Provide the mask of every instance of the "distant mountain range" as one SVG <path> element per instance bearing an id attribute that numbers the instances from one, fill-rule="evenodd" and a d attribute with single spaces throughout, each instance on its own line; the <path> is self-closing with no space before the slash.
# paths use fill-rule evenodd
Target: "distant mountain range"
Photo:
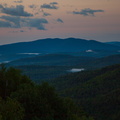
<path id="1" fill-rule="evenodd" d="M 85 56 L 98 57 L 102 57 L 111 55 L 116 54 L 120 54 L 120 46 L 116 45 L 117 44 L 104 43 L 93 40 L 89 40 L 73 38 L 60 39 L 58 38 L 50 39 L 52 38 L 49 38 L 45 39 L 40 39 L 35 41 L 29 42 L 23 42 L 11 44 L 3 45 L 0 46 L 0 62 L 2 62 L 6 61 L 6 62 L 14 60 L 21 58 L 32 57 L 37 55 L 54 54 L 65 54 L 77 56 Z"/>
<path id="2" fill-rule="evenodd" d="M 120 46 L 120 42 L 116 42 L 118 41 L 114 42 L 105 42 L 108 44 L 119 46 Z"/>

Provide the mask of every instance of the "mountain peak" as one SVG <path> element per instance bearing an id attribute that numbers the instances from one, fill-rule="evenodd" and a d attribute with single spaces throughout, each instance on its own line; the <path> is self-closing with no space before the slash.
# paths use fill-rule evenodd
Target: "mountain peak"
<path id="1" fill-rule="evenodd" d="M 19 53 L 32 53 L 49 54 L 63 53 L 67 54 L 72 53 L 72 55 L 74 54 L 86 56 L 86 51 L 85 54 L 81 53 L 87 50 L 98 51 L 107 52 L 108 55 L 111 55 L 112 52 L 116 53 L 116 52 L 120 51 L 120 46 L 109 44 L 104 43 L 96 41 L 97 40 L 89 40 L 77 38 L 73 38 L 71 37 L 69 38 L 62 39 L 60 38 L 51 38 L 41 39 L 29 42 L 23 42 L 11 44 L 5 45 L 1 45 L 0 48 L 0 54 L 3 56 L 0 58 L 4 58 L 6 57 L 2 55 L 8 54 L 11 55 L 16 54 L 17 57 Z M 88 56 L 92 54 L 92 53 L 93 52 L 87 52 L 87 54 Z M 105 54 L 106 53 L 102 53 L 104 57 Z M 95 54 L 95 52 L 93 53 L 94 54 Z"/>

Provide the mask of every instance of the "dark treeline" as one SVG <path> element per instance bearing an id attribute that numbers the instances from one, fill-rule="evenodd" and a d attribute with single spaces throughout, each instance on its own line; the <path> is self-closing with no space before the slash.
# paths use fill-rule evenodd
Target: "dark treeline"
<path id="1" fill-rule="evenodd" d="M 1 65 L 0 74 L 0 120 L 93 120 L 93 118 L 88 116 L 84 111 L 77 106 L 75 104 L 71 99 L 67 98 L 60 97 L 56 92 L 54 88 L 47 83 L 43 83 L 39 85 L 34 83 L 26 76 L 22 74 L 20 70 L 13 68 L 7 68 L 3 65 Z"/>

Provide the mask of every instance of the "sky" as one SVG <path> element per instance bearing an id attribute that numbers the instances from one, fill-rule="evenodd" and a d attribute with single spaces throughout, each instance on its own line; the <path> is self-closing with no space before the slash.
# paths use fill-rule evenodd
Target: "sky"
<path id="1" fill-rule="evenodd" d="M 116 41 L 120 41 L 120 9 L 119 4 L 120 6 L 120 0 L 0 0 L 0 45 L 19 42 L 33 41 L 34 40 L 48 38 L 65 38 L 72 37 L 85 39 L 92 40 L 96 40 L 102 42 Z"/>

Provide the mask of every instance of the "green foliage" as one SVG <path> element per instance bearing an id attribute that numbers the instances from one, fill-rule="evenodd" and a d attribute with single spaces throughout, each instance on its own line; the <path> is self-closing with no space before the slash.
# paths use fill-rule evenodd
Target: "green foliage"
<path id="1" fill-rule="evenodd" d="M 61 95 L 73 98 L 76 102 L 78 104 L 84 108 L 87 112 L 99 120 L 115 120 L 119 119 L 120 105 L 120 89 L 119 91 L 120 85 L 120 65 L 118 64 L 119 65 L 110 66 L 103 68 L 99 70 L 89 71 L 84 71 L 79 73 L 75 73 L 61 77 L 60 77 L 57 79 L 52 80 L 52 85 L 54 85 L 60 93 Z"/>
<path id="2" fill-rule="evenodd" d="M 64 75 L 69 72 L 66 71 L 70 69 L 73 67 L 67 66 L 48 66 L 34 65 L 25 65 L 23 66 L 19 66 L 15 67 L 18 68 L 22 70 L 24 74 L 25 74 L 31 78 L 35 83 L 43 83 L 40 81 L 45 81 L 50 79 L 58 77 L 62 75 Z"/>
<path id="3" fill-rule="evenodd" d="M 22 120 L 24 115 L 24 110 L 21 106 L 19 102 L 10 98 L 7 98 L 6 101 L 5 101 L 0 98 L 0 120 Z"/>
<path id="4" fill-rule="evenodd" d="M 12 67 L 8 69 L 4 67 L 6 66 L 2 65 L 0 71 L 0 96 L 5 99 L 5 98 L 10 96 L 11 93 L 15 91 L 23 84 L 27 83 L 30 84 L 28 83 L 32 84 L 32 83 L 29 78 L 21 74 L 21 71 L 17 69 L 13 68 Z"/>
<path id="5" fill-rule="evenodd" d="M 79 118 L 84 115 L 85 115 L 83 111 L 82 110 L 80 111 L 77 107 L 73 102 L 73 101 L 68 99 L 64 99 L 58 96 L 58 95 L 55 91 L 53 87 L 52 87 L 47 83 L 43 83 L 43 84 L 35 86 L 31 86 L 29 85 L 22 86 L 22 88 L 12 94 L 11 97 L 13 97 L 17 99 L 23 106 L 25 109 L 25 119 L 27 119 L 31 120 L 40 118 L 42 120 L 70 120 L 75 116 Z"/>
<path id="6" fill-rule="evenodd" d="M 89 120 L 89 117 L 87 117 L 85 113 L 76 106 L 72 100 L 63 98 L 58 95 L 53 87 L 52 87 L 47 83 L 43 83 L 39 85 L 35 84 L 33 84 L 29 78 L 23 75 L 22 75 L 20 71 L 14 68 L 8 68 L 8 69 L 3 66 L 2 65 L 0 72 L 0 120 L 83 120 L 83 116 L 86 116 L 87 119 Z"/>

